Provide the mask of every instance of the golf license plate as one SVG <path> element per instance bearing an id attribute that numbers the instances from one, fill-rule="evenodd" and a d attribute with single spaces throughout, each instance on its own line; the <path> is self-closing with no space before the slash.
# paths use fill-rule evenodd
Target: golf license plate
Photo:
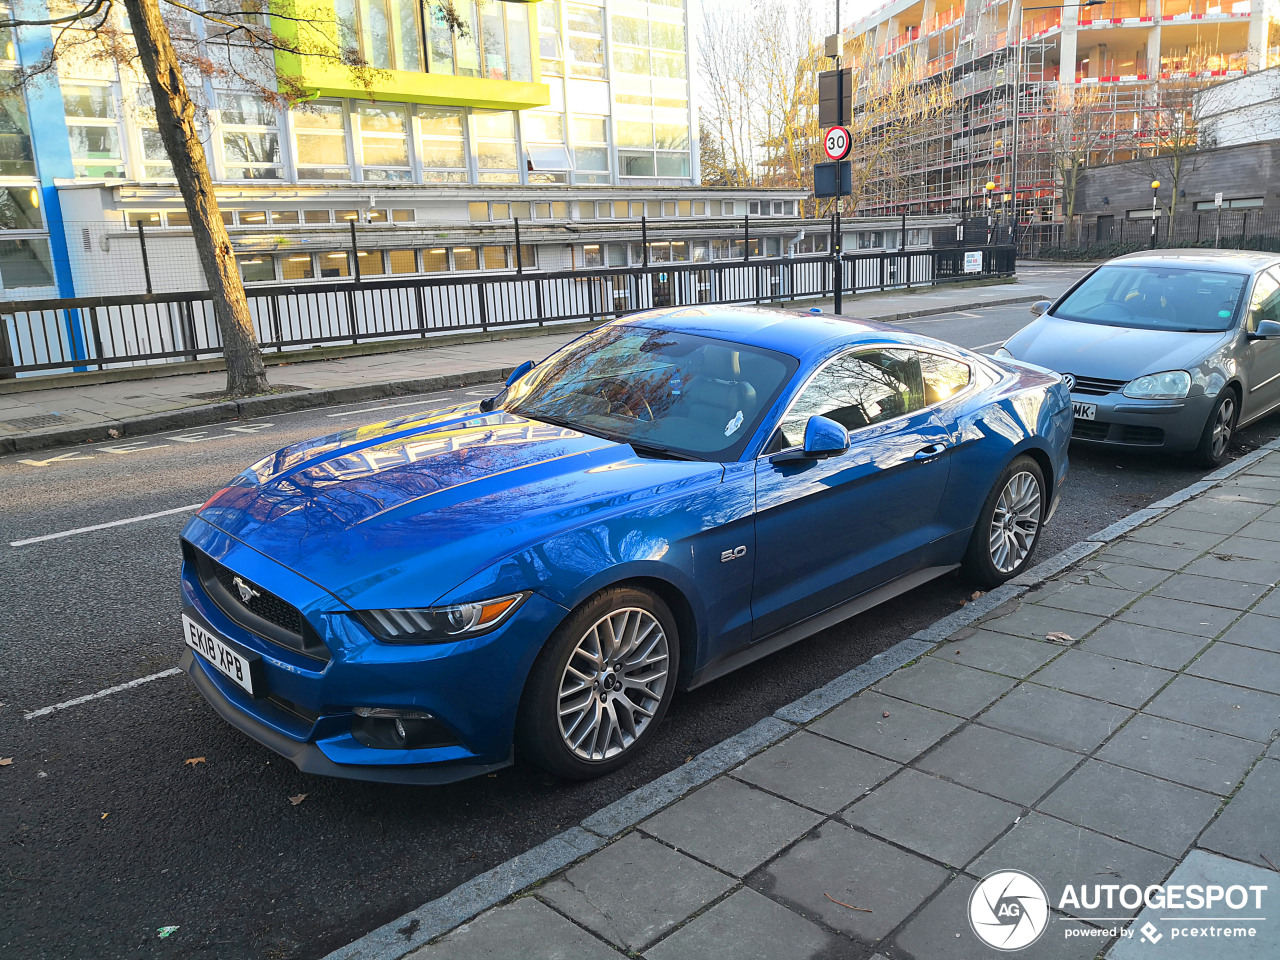
<path id="1" fill-rule="evenodd" d="M 214 668 L 230 679 L 252 696 L 255 692 L 253 661 L 236 651 L 220 638 L 183 613 L 184 640 L 186 644 Z"/>
<path id="2" fill-rule="evenodd" d="M 1096 404 L 1072 400 L 1072 406 L 1075 419 L 1088 420 L 1095 420 L 1097 411 Z"/>

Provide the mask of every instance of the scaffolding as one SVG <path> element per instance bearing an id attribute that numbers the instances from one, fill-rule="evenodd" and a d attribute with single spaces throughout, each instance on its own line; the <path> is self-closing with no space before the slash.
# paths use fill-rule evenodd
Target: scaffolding
<path id="1" fill-rule="evenodd" d="M 1104 127 L 1091 141 L 1087 165 L 1132 159 L 1159 147 L 1151 116 L 1158 106 L 1161 84 L 1185 76 L 1201 87 L 1245 72 L 1249 55 L 1228 38 L 1206 49 L 1197 64 L 1179 31 L 1191 30 L 1187 18 L 1203 16 L 1201 0 L 1122 0 L 1081 13 L 1079 26 L 1065 21 L 1063 9 L 1034 12 L 1020 18 L 1011 0 L 939 0 L 907 6 L 894 5 L 868 28 L 867 21 L 851 29 L 850 38 L 871 36 L 876 42 L 871 48 L 880 63 L 912 63 L 922 84 L 946 83 L 955 102 L 945 118 L 894 149 L 893 176 L 872 177 L 872 187 L 857 206 L 860 214 L 879 216 L 956 213 L 1021 224 L 1061 220 L 1060 135 L 1054 137 L 1062 106 L 1085 89 Z M 1225 3 L 1226 10 L 1205 8 L 1226 23 L 1251 16 L 1249 12 Z M 1153 25 L 1161 22 L 1161 7 L 1166 8 L 1164 50 L 1150 51 L 1162 43 Z M 854 110 L 875 110 L 875 101 L 862 98 Z"/>

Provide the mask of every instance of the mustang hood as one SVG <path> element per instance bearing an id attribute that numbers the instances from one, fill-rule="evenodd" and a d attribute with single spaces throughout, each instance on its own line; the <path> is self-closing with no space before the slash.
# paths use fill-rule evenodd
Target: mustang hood
<path id="1" fill-rule="evenodd" d="M 1030 324 L 1008 341 L 1006 347 L 1015 357 L 1047 367 L 1058 372 L 1112 380 L 1127 381 L 1145 374 L 1177 369 L 1194 369 L 1202 359 L 1230 337 L 1230 333 L 1193 333 L 1135 329 L 1064 320 L 1045 315 Z"/>
<path id="2" fill-rule="evenodd" d="M 198 514 L 201 519 L 322 586 L 355 608 L 429 605 L 485 567 L 559 530 L 585 522 L 592 514 L 615 511 L 673 485 L 720 481 L 721 464 L 638 458 L 630 446 L 497 411 L 485 415 L 471 406 L 359 428 L 286 447 L 255 465 L 210 500 Z"/>

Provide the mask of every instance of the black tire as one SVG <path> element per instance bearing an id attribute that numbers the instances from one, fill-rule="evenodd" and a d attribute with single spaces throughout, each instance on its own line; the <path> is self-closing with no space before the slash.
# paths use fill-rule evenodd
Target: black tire
<path id="1" fill-rule="evenodd" d="M 1191 456 L 1198 466 L 1210 468 L 1218 467 L 1227 459 L 1239 414 L 1239 400 L 1234 390 L 1228 386 L 1218 397 L 1206 421 L 1199 444 Z"/>
<path id="2" fill-rule="evenodd" d="M 679 638 L 674 617 L 662 599 L 647 589 L 621 586 L 604 589 L 584 602 L 555 630 L 536 660 L 525 685 L 517 719 L 516 742 L 518 755 L 554 774 L 568 779 L 587 780 L 607 774 L 631 761 L 650 742 L 673 697 L 679 669 Z M 660 640 L 650 631 L 634 650 L 623 647 L 621 662 L 604 658 L 605 670 L 585 655 L 579 644 L 589 645 L 594 630 L 598 648 L 604 648 L 620 621 L 622 636 L 634 620 L 636 637 L 651 621 L 662 634 L 660 642 L 665 644 L 665 672 L 662 684 L 636 688 L 639 681 L 655 672 L 658 665 L 641 657 L 648 643 Z M 565 686 L 573 682 L 569 669 L 571 659 L 580 676 L 596 671 L 582 683 L 594 682 L 594 686 L 574 689 Z M 575 749 L 570 743 L 593 725 L 601 732 Z M 562 702 L 579 712 L 562 718 Z M 605 727 L 610 731 L 602 746 L 599 741 Z M 627 657 L 638 659 L 628 668 Z"/>
<path id="3" fill-rule="evenodd" d="M 1022 455 L 1015 458 L 1003 471 L 987 497 L 974 528 L 961 568 L 962 576 L 982 589 L 991 589 L 1019 575 L 1029 564 L 1039 539 L 1048 505 L 1048 499 L 1043 472 L 1037 462 L 1030 456 Z M 992 536 L 996 512 L 1002 496 L 1014 479 L 1027 474 L 1034 480 L 1038 498 L 1034 529 L 1024 555 L 1009 558 L 1013 566 L 999 564 L 993 555 Z M 1025 524 L 1013 523 L 1015 529 L 1025 531 Z"/>

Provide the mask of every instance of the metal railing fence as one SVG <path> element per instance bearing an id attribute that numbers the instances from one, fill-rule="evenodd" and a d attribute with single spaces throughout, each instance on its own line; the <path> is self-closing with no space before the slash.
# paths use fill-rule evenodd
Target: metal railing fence
<path id="1" fill-rule="evenodd" d="M 475 276 L 423 276 L 247 288 L 248 303 L 258 339 L 264 350 L 284 352 L 318 345 L 429 337 L 447 333 L 583 321 L 603 321 L 644 309 L 704 304 L 772 303 L 832 297 L 837 263 L 830 255 L 703 263 L 666 263 L 624 268 Z M 97 370 L 218 357 L 223 350 L 211 299 L 207 291 L 0 302 L 0 379 L 81 370 Z M 839 272 L 845 294 L 1013 275 L 1017 266 L 1012 246 L 975 247 L 843 254 Z"/>

